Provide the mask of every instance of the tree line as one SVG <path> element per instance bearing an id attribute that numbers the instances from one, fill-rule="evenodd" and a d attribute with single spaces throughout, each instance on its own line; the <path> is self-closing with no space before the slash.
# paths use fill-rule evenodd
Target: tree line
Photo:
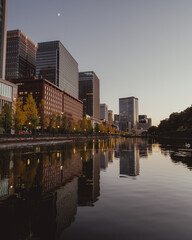
<path id="1" fill-rule="evenodd" d="M 185 110 L 178 113 L 179 112 L 175 112 L 170 115 L 168 119 L 166 119 L 162 120 L 158 126 L 159 127 L 152 126 L 148 131 L 149 134 L 156 135 L 166 135 L 175 132 L 187 131 L 192 129 L 192 106 L 185 109 Z"/>
<path id="2" fill-rule="evenodd" d="M 17 97 L 13 109 L 9 104 L 5 103 L 3 107 L 2 112 L 0 115 L 0 127 L 1 133 L 11 133 L 11 129 L 17 134 L 21 133 L 24 128 L 29 133 L 35 133 L 39 132 L 44 133 L 59 133 L 63 134 L 80 133 L 88 134 L 97 133 L 113 133 L 116 131 L 110 126 L 106 127 L 103 123 L 101 124 L 96 124 L 94 128 L 92 127 L 91 120 L 87 120 L 86 118 L 83 118 L 77 122 L 73 121 L 71 117 L 66 114 L 56 115 L 58 114 L 53 113 L 49 116 L 44 116 L 44 110 L 45 104 L 43 99 L 40 101 L 38 108 L 32 94 L 29 94 L 26 99 L 26 103 L 24 105 L 21 100 L 17 95 Z"/>

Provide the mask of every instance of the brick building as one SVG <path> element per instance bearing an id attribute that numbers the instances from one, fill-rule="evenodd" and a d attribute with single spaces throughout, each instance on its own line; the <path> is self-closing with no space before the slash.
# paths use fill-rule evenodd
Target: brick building
<path id="1" fill-rule="evenodd" d="M 57 115 L 60 115 L 65 114 L 72 119 L 72 120 L 77 121 L 81 119 L 83 115 L 83 102 L 78 99 L 72 96 L 53 84 L 49 81 L 45 79 L 29 78 L 25 78 L 21 79 L 16 79 L 10 80 L 18 86 L 18 94 L 24 105 L 28 94 L 32 94 L 35 100 L 38 108 L 42 99 L 44 99 L 45 106 L 44 107 L 44 116 L 49 116 L 53 113 Z"/>

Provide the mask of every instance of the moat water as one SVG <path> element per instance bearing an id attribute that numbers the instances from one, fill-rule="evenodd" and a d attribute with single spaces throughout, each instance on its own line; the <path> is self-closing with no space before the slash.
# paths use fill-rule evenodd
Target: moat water
<path id="1" fill-rule="evenodd" d="M 136 240 L 192 240 L 192 149 L 190 143 L 158 143 L 152 140 L 132 139 L 113 139 L 94 141 L 83 143 L 70 143 L 54 146 L 45 146 L 7 150 L 0 150 L 0 240 L 24 240 L 28 239 L 35 240 L 74 240 L 78 239 L 87 240 L 106 239 L 117 240 L 121 239 Z"/>

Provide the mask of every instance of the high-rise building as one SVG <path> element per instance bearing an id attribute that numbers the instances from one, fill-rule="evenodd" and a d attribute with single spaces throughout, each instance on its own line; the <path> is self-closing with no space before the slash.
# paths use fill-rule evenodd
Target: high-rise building
<path id="1" fill-rule="evenodd" d="M 7 0 L 0 0 L 0 77 L 1 79 L 5 79 L 5 68 L 6 50 L 6 39 L 7 17 L 7 7 L 8 3 Z"/>
<path id="2" fill-rule="evenodd" d="M 100 104 L 100 119 L 103 120 L 108 121 L 108 106 L 105 104 Z"/>
<path id="3" fill-rule="evenodd" d="M 34 77 L 35 75 L 36 57 L 37 45 L 32 41 L 20 30 L 12 30 L 7 32 L 7 43 L 6 64 L 6 79 L 17 79 L 21 78 Z"/>
<path id="4" fill-rule="evenodd" d="M 130 131 L 134 128 L 135 129 L 137 128 L 138 118 L 138 98 L 132 97 L 128 97 L 126 98 L 120 98 L 119 101 L 119 114 L 120 130 L 126 131 Z"/>
<path id="5" fill-rule="evenodd" d="M 97 119 L 100 119 L 100 92 L 99 79 L 96 74 L 92 71 L 88 71 L 90 72 L 80 72 L 79 75 L 79 98 L 82 102 L 83 100 L 83 114 L 84 116 L 88 115 Z"/>
<path id="6" fill-rule="evenodd" d="M 78 98 L 78 64 L 76 61 L 67 50 L 60 41 L 53 41 L 49 42 L 44 42 L 38 43 L 38 46 L 36 62 L 36 77 L 40 78 L 44 78 L 56 85 L 60 88 L 62 89 L 69 94 L 76 98 Z"/>
<path id="7" fill-rule="evenodd" d="M 113 124 L 113 111 L 112 110 L 108 110 L 108 120 L 110 124 Z"/>
<path id="8" fill-rule="evenodd" d="M 7 36 L 6 38 L 7 28 L 7 4 L 8 4 L 7 0 L 0 0 L 0 114 L 2 111 L 2 109 L 5 103 L 7 103 L 10 107 L 14 106 L 12 104 L 16 97 L 17 91 L 17 86 L 5 80 L 5 71 L 6 51 L 6 44 Z"/>

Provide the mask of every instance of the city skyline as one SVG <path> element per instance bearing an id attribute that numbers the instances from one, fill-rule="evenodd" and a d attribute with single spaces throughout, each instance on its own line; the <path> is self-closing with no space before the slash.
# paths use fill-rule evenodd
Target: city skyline
<path id="1" fill-rule="evenodd" d="M 75 1 L 59 1 L 55 2 L 42 0 L 38 5 L 38 10 L 34 3 L 21 0 L 17 2 L 9 0 L 8 25 L 8 30 L 16 29 L 20 29 L 36 43 L 44 41 L 60 40 L 78 62 L 79 66 L 79 71 L 93 70 L 101 80 L 101 101 L 107 104 L 114 113 L 118 113 L 118 99 L 131 96 L 140 98 L 139 110 L 139 114 L 145 114 L 152 117 L 154 126 L 160 123 L 158 122 L 167 117 L 173 112 L 180 112 L 191 105 L 190 90 L 192 85 L 191 76 L 192 50 L 191 45 L 192 35 L 190 31 L 192 20 L 190 10 L 192 6 L 192 2 L 176 0 L 167 2 L 153 1 L 149 0 L 143 1 L 102 1 L 92 2 L 85 0 L 79 2 Z"/>

